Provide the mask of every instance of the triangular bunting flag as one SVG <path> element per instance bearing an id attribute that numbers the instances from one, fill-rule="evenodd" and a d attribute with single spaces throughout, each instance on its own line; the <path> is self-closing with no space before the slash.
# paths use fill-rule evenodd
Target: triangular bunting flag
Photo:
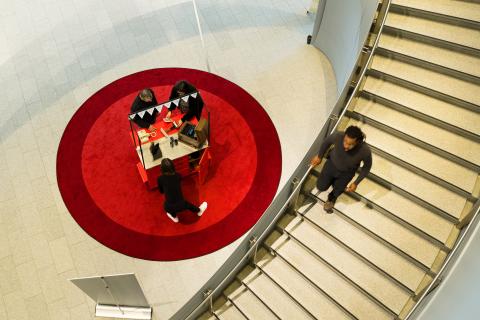
<path id="1" fill-rule="evenodd" d="M 171 102 L 176 106 L 178 106 L 180 99 L 176 99 Z"/>
<path id="2" fill-rule="evenodd" d="M 132 120 L 134 119 L 135 115 L 136 114 L 131 114 L 133 115 L 129 115 L 129 119 Z"/>
<path id="3" fill-rule="evenodd" d="M 188 100 L 189 96 L 187 96 L 189 95 L 185 96 L 181 98 L 184 102 L 188 102 Z"/>
<path id="4" fill-rule="evenodd" d="M 170 108 L 171 104 L 171 102 L 168 102 L 164 104 L 165 107 Z"/>
<path id="5" fill-rule="evenodd" d="M 151 115 L 152 115 L 154 111 L 155 108 L 150 108 L 152 109 L 145 110 Z"/>
<path id="6" fill-rule="evenodd" d="M 160 113 L 163 107 L 163 105 L 158 105 L 160 106 L 156 106 L 155 109 Z"/>
<path id="7" fill-rule="evenodd" d="M 194 98 L 198 97 L 197 96 L 197 92 L 193 93 L 190 95 Z"/>
<path id="8" fill-rule="evenodd" d="M 145 113 L 145 111 L 140 111 L 142 112 L 137 113 L 142 119 Z"/>

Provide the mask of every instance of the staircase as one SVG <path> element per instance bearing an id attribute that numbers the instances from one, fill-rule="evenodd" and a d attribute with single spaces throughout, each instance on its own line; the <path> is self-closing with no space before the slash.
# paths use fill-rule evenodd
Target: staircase
<path id="1" fill-rule="evenodd" d="M 349 107 L 339 126 L 340 131 L 350 125 L 359 125 L 366 134 L 373 153 L 373 166 L 370 174 L 358 187 L 355 193 L 343 194 L 336 202 L 334 214 L 326 214 L 322 207 L 328 193 L 315 193 L 313 186 L 322 166 L 315 168 L 304 186 L 304 204 L 297 210 L 282 217 L 275 230 L 260 246 L 251 264 L 244 268 L 213 305 L 212 310 L 202 315 L 203 319 L 404 319 L 438 272 L 459 236 L 461 226 L 467 223 L 472 206 L 478 200 L 480 183 L 480 3 L 475 1 L 429 0 L 393 0 L 373 60 L 362 81 L 360 94 Z"/>

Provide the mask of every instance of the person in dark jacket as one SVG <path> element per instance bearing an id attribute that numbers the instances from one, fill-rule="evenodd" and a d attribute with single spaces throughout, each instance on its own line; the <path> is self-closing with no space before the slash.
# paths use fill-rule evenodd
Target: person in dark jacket
<path id="1" fill-rule="evenodd" d="M 201 216 L 207 208 L 207 202 L 204 202 L 198 207 L 185 200 L 183 196 L 180 183 L 181 179 L 180 175 L 175 170 L 173 161 L 165 157 L 161 162 L 161 169 L 162 175 L 158 177 L 158 187 L 160 192 L 165 194 L 164 208 L 168 217 L 177 224 L 178 220 L 177 213 L 185 210 L 189 210 L 195 213 L 199 216 Z"/>
<path id="2" fill-rule="evenodd" d="M 179 124 L 180 125 L 184 122 L 193 119 L 194 117 L 198 120 L 200 120 L 201 115 L 204 104 L 203 100 L 199 94 L 194 98 L 189 96 L 188 103 L 180 99 L 178 106 L 180 110 L 183 115 Z M 174 86 L 171 91 L 170 98 L 168 99 L 173 100 L 188 95 L 192 93 L 197 92 L 197 89 L 191 84 L 185 80 L 179 80 Z M 177 106 L 172 103 L 167 114 L 166 119 L 169 119 L 171 115 L 171 112 L 177 108 Z"/>
<path id="3" fill-rule="evenodd" d="M 138 112 L 149 108 L 158 105 L 156 98 L 152 89 L 148 88 L 144 88 L 146 89 L 141 90 L 133 102 L 131 108 L 130 113 Z M 146 111 L 142 118 L 138 115 L 135 116 L 133 120 L 137 125 L 143 128 L 147 128 L 150 130 L 157 130 L 153 125 L 155 123 L 156 117 L 158 113 L 156 109 L 151 115 Z"/>
<path id="4" fill-rule="evenodd" d="M 354 192 L 359 184 L 369 173 L 372 165 L 372 157 L 370 148 L 365 141 L 365 135 L 358 126 L 349 126 L 345 132 L 335 132 L 325 139 L 320 148 L 318 155 L 311 160 L 311 165 L 314 166 L 318 165 L 328 149 L 333 145 L 326 162 L 317 180 L 316 185 L 319 191 L 325 191 L 332 185 L 333 189 L 328 195 L 328 199 L 324 204 L 324 210 L 328 213 L 332 213 L 336 199 L 345 191 L 350 192 Z M 358 176 L 355 181 L 349 184 L 360 165 L 363 161 L 363 165 Z"/>

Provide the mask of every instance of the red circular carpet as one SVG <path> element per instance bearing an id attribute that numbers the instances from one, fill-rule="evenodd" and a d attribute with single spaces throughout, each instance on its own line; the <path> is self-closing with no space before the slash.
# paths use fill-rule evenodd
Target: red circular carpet
<path id="1" fill-rule="evenodd" d="M 61 140 L 57 156 L 57 179 L 62 197 L 72 216 L 83 229 L 95 239 L 112 249 L 133 257 L 152 260 L 175 260 L 191 258 L 212 252 L 230 243 L 242 235 L 257 221 L 273 199 L 277 189 L 281 172 L 281 149 L 277 133 L 270 119 L 259 103 L 245 91 L 233 83 L 216 75 L 198 70 L 177 68 L 164 68 L 144 71 L 121 78 L 98 91 L 83 104 L 69 122 Z M 208 201 L 208 209 L 200 219 L 188 210 L 179 214 L 180 223 L 174 224 L 166 215 L 163 209 L 164 198 L 157 190 L 149 191 L 143 184 L 136 167 L 138 159 L 131 140 L 129 122 L 127 116 L 132 102 L 138 91 L 146 87 L 152 88 L 159 102 L 167 101 L 172 85 L 181 78 L 195 84 L 211 113 L 211 151 L 213 160 L 206 183 L 199 188 L 191 177 L 181 181 L 186 198 L 197 205 L 204 201 Z"/>

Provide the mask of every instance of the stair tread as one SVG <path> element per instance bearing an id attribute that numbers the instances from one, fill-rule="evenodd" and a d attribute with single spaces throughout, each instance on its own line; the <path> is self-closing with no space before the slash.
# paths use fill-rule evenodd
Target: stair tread
<path id="1" fill-rule="evenodd" d="M 478 67 L 480 63 L 480 58 L 463 53 L 435 46 L 429 44 L 384 33 L 381 36 L 379 42 L 379 47 L 419 59 L 425 61 L 469 74 L 480 78 L 480 68 Z"/>
<path id="2" fill-rule="evenodd" d="M 451 16 L 474 21 L 480 22 L 480 5 L 472 2 L 461 1 L 443 0 L 424 0 L 420 1 L 416 0 L 392 0 L 393 4 L 396 4 L 427 11 Z"/>
<path id="3" fill-rule="evenodd" d="M 373 164 L 371 171 L 374 174 L 387 181 L 393 181 L 395 185 L 405 190 L 455 217 L 459 218 L 466 203 L 466 199 L 463 197 L 443 187 L 416 174 L 376 154 L 372 154 Z"/>
<path id="4" fill-rule="evenodd" d="M 305 215 L 318 225 L 355 251 L 370 261 L 413 291 L 417 288 L 425 273 L 424 271 L 397 253 L 391 250 L 382 243 L 371 237 L 362 231 L 338 216 L 334 214 L 327 215 L 323 210 L 322 206 L 318 204 L 310 209 Z"/>
<path id="5" fill-rule="evenodd" d="M 424 266 L 431 267 L 440 249 L 417 234 L 373 209 L 368 208 L 366 205 L 345 195 L 341 195 L 336 201 L 335 208 L 364 227 L 390 243 L 423 264 Z M 326 192 L 320 194 L 320 198 L 325 201 L 327 196 Z"/>
<path id="6" fill-rule="evenodd" d="M 478 93 L 480 86 L 476 85 L 472 83 L 416 66 L 393 59 L 379 55 L 375 55 L 372 63 L 371 68 L 411 82 L 451 96 L 474 104 L 480 107 L 480 97 Z"/>
<path id="7" fill-rule="evenodd" d="M 362 123 L 354 119 L 349 119 L 348 125 L 358 125 L 366 134 L 368 143 L 395 156 L 400 159 L 412 164 L 444 180 L 469 192 L 473 191 L 477 177 L 477 173 L 451 161 L 422 148 L 387 133 L 370 125 Z"/>
<path id="8" fill-rule="evenodd" d="M 252 268 L 251 266 L 246 266 L 239 275 L 243 280 L 255 293 L 263 301 L 273 310 L 273 312 L 283 319 L 290 319 L 294 318 L 299 319 L 311 319 L 311 317 L 275 284 L 266 275 L 262 274 L 260 270 Z"/>
<path id="9" fill-rule="evenodd" d="M 304 274 L 337 302 L 359 319 L 392 319 L 392 316 L 386 311 L 375 303 L 323 263 L 308 252 L 298 244 L 291 240 L 285 242 L 279 247 L 273 247 L 293 265 L 304 272 Z"/>
<path id="10" fill-rule="evenodd" d="M 447 241 L 454 224 L 408 199 L 382 186 L 367 178 L 365 178 L 355 191 L 360 195 L 380 206 L 391 213 L 421 230 L 443 243 Z"/>
<path id="11" fill-rule="evenodd" d="M 219 308 L 214 310 L 219 319 L 238 320 L 244 320 L 246 319 L 234 305 L 229 301 L 224 301 L 221 306 L 217 307 Z"/>
<path id="12" fill-rule="evenodd" d="M 256 262 L 261 266 L 272 278 L 296 299 L 310 312 L 318 319 L 350 319 L 350 316 L 347 314 L 319 290 L 315 287 L 284 261 L 280 258 L 277 258 L 268 253 L 264 250 L 266 254 Z"/>
<path id="13" fill-rule="evenodd" d="M 410 296 L 409 293 L 404 290 L 388 278 L 377 271 L 349 252 L 342 246 L 325 235 L 308 222 L 301 222 L 292 228 L 292 224 L 286 228 L 297 238 L 339 271 L 358 285 L 397 314 L 399 313 Z"/>
<path id="14" fill-rule="evenodd" d="M 257 297 L 244 286 L 237 287 L 238 285 L 234 282 L 225 290 L 225 294 L 237 305 L 248 318 L 253 319 L 257 318 L 262 319 L 277 320 L 277 317 L 268 310 Z"/>
<path id="15" fill-rule="evenodd" d="M 373 101 L 361 97 L 357 102 L 354 108 L 355 111 L 377 121 L 397 130 L 405 133 L 418 139 L 448 152 L 475 164 L 480 165 L 480 143 L 476 142 L 444 129 L 428 123 Z"/>
<path id="16" fill-rule="evenodd" d="M 480 113 L 471 111 L 464 108 L 458 107 L 430 96 L 412 90 L 395 84 L 389 81 L 369 76 L 366 79 L 363 89 L 367 91 L 389 100 L 400 104 L 411 109 L 422 113 L 451 124 L 480 136 Z"/>
<path id="17" fill-rule="evenodd" d="M 409 16 L 393 12 L 389 12 L 386 21 L 386 25 L 400 29 L 417 33 L 469 47 L 477 49 L 480 49 L 480 31 L 464 27 L 439 22 L 413 16 Z"/>

